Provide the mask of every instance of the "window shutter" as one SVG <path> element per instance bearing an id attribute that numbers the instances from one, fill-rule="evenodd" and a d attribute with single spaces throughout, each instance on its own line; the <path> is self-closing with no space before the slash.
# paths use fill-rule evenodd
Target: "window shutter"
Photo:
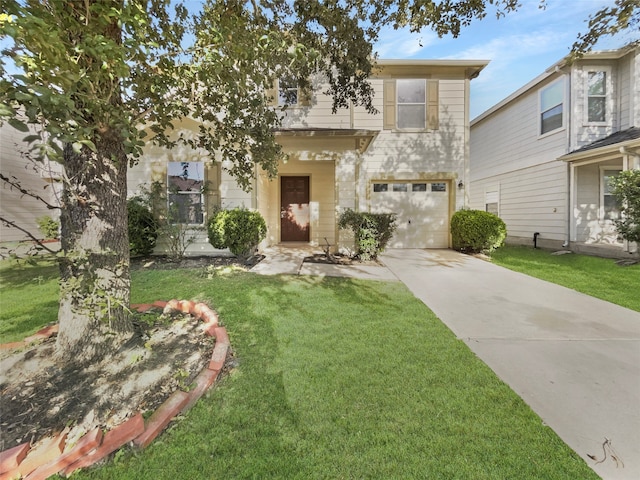
<path id="1" fill-rule="evenodd" d="M 205 176 L 207 183 L 205 202 L 206 209 L 208 216 L 207 218 L 211 218 L 216 209 L 221 208 L 220 199 L 220 163 L 216 162 L 209 163 L 205 163 Z"/>
<path id="2" fill-rule="evenodd" d="M 300 106 L 311 106 L 312 102 L 312 93 L 311 84 L 307 85 L 309 86 L 303 87 L 299 87 L 298 91 L 299 97 L 298 102 Z"/>
<path id="3" fill-rule="evenodd" d="M 267 97 L 269 106 L 278 106 L 278 80 L 274 80 L 274 81 L 271 87 L 266 90 L 265 95 Z"/>
<path id="4" fill-rule="evenodd" d="M 396 84 L 394 79 L 385 79 L 383 86 L 383 129 L 387 130 L 396 129 Z"/>
<path id="5" fill-rule="evenodd" d="M 427 80 L 427 129 L 432 130 L 437 130 L 439 127 L 439 80 Z"/>

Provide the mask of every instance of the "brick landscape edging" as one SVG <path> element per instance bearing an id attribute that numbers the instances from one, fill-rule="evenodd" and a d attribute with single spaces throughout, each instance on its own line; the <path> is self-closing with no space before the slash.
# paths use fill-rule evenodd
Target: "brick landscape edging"
<path id="1" fill-rule="evenodd" d="M 57 473 L 66 476 L 81 468 L 89 467 L 130 442 L 139 449 L 145 448 L 162 432 L 175 416 L 190 409 L 197 401 L 215 382 L 224 366 L 230 343 L 226 328 L 219 326 L 219 315 L 207 305 L 187 300 L 180 301 L 173 299 L 167 302 L 157 301 L 152 304 L 131 305 L 137 312 L 145 312 L 153 308 L 162 308 L 165 314 L 180 312 L 190 315 L 203 322 L 203 333 L 215 338 L 216 342 L 209 363 L 194 380 L 196 386 L 187 393 L 177 389 L 145 422 L 140 412 L 104 434 L 99 427 L 87 433 L 69 450 L 65 452 L 67 429 L 54 437 L 38 442 L 38 448 L 32 448 L 28 442 L 0 452 L 0 480 L 7 480 L 19 477 L 29 480 L 45 479 Z M 47 339 L 58 332 L 58 325 L 53 325 L 44 328 L 23 341 L 0 345 L 0 350 L 24 347 L 36 341 Z"/>

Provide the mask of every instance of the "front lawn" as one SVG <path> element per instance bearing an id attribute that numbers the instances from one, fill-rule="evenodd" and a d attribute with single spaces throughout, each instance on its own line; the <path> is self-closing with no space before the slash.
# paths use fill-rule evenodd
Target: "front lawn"
<path id="1" fill-rule="evenodd" d="M 576 290 L 585 294 L 611 302 L 636 311 L 640 311 L 640 297 L 639 293 L 640 279 L 640 264 L 628 266 L 621 266 L 616 264 L 615 260 L 585 255 L 576 254 L 552 255 L 550 251 L 519 246 L 504 246 L 494 251 L 491 256 L 492 261 L 498 265 Z"/>
<path id="2" fill-rule="evenodd" d="M 597 478 L 594 472 L 461 342 L 436 317 L 401 284 L 312 277 L 265 277 L 247 273 L 234 273 L 207 278 L 200 269 L 133 272 L 132 302 L 139 303 L 168 298 L 190 298 L 205 301 L 218 310 L 228 331 L 235 355 L 231 372 L 185 416 L 140 454 L 126 451 L 105 467 L 80 473 L 77 478 L 144 479 L 229 478 L 271 478 L 294 479 L 323 478 L 552 478 L 556 479 Z M 29 292 L 32 301 L 55 302 L 50 278 L 35 283 L 46 293 Z M 11 281 L 16 298 L 32 280 Z"/>

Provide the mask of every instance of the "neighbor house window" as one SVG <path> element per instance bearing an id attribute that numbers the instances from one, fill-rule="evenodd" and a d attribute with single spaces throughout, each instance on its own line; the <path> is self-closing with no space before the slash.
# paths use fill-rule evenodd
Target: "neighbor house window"
<path id="1" fill-rule="evenodd" d="M 543 134 L 559 129 L 563 126 L 563 114 L 564 92 L 564 80 L 560 79 L 540 91 L 540 133 Z"/>
<path id="2" fill-rule="evenodd" d="M 298 83 L 296 79 L 291 77 L 280 79 L 278 83 L 278 105 L 298 105 L 299 101 L 299 92 Z"/>
<path id="3" fill-rule="evenodd" d="M 614 220 L 620 218 L 620 205 L 612 191 L 610 183 L 612 179 L 616 178 L 619 174 L 621 170 L 611 170 L 603 169 L 601 172 L 602 183 L 601 190 L 602 193 L 601 198 L 601 210 L 602 214 L 601 217 L 605 220 Z"/>
<path id="4" fill-rule="evenodd" d="M 607 86 L 607 71 L 588 71 L 586 79 L 587 105 L 587 123 L 599 123 L 606 122 L 606 108 Z"/>
<path id="5" fill-rule="evenodd" d="M 493 214 L 498 215 L 499 213 L 499 193 L 496 189 L 492 191 L 485 191 L 485 211 Z"/>
<path id="6" fill-rule="evenodd" d="M 205 183 L 204 170 L 204 164 L 201 162 L 169 162 L 167 171 L 168 201 L 168 218 L 171 223 L 194 224 L 201 225 L 204 221 L 203 195 Z"/>

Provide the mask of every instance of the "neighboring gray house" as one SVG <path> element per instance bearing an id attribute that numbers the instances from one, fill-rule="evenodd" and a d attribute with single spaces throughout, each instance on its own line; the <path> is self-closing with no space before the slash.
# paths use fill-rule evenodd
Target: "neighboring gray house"
<path id="1" fill-rule="evenodd" d="M 11 182 L 18 182 L 20 187 L 41 197 L 47 202 L 53 205 L 59 205 L 57 196 L 60 192 L 60 185 L 55 182 L 61 170 L 58 164 L 54 165 L 33 162 L 26 155 L 28 148 L 23 139 L 28 133 L 20 132 L 5 122 L 0 128 L 0 173 Z M 0 180 L 0 216 L 28 231 L 37 238 L 41 237 L 38 227 L 37 219 L 44 216 L 49 216 L 56 219 L 60 216 L 57 209 L 52 210 L 47 208 L 45 204 L 37 199 L 23 193 L 17 188 L 4 181 Z M 0 221 L 0 243 L 24 241 L 30 239 L 23 231 L 6 225 Z"/>
<path id="2" fill-rule="evenodd" d="M 637 253 L 637 246 L 619 239 L 612 221 L 620 214 L 608 187 L 608 179 L 622 170 L 640 168 L 640 47 L 637 42 L 616 50 L 592 52 L 571 64 L 566 58 L 553 65 L 542 74 L 471 122 L 470 203 L 471 208 L 495 212 L 506 222 L 508 232 L 507 243 L 533 245 L 535 235 L 538 246 L 553 248 L 567 247 L 573 250 L 615 257 Z"/>

